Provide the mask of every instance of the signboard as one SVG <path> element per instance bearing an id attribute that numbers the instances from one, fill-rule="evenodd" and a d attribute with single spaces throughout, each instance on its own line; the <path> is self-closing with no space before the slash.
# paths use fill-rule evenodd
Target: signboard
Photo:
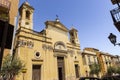
<path id="1" fill-rule="evenodd" d="M 6 37 L 6 41 L 5 44 L 6 42 L 5 48 L 10 49 L 11 49 L 12 41 L 13 36 L 14 26 L 9 24 L 8 27 L 7 35 Z M 6 26 L 5 27 L 5 22 L 1 20 L 0 21 L 0 46 L 1 48 L 2 38 L 4 36 L 3 33 L 4 29 Z"/>

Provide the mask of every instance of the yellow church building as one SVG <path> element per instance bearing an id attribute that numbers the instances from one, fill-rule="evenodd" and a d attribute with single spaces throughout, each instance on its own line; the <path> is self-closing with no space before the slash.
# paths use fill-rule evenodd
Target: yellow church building
<path id="1" fill-rule="evenodd" d="M 27 2 L 25 2 L 20 6 L 19 11 L 20 16 L 19 19 L 18 28 L 16 34 L 15 44 L 14 49 L 15 49 L 15 53 L 14 55 L 19 57 L 25 64 L 25 68 L 21 74 L 17 76 L 16 80 L 58 80 L 77 80 L 80 76 L 84 76 L 85 72 L 83 68 L 82 58 L 81 53 L 80 45 L 78 37 L 78 31 L 74 28 L 69 29 L 62 24 L 58 18 L 56 20 L 52 21 L 46 21 L 45 24 L 45 28 L 40 32 L 34 31 L 33 28 L 33 18 L 34 8 Z"/>
<path id="2" fill-rule="evenodd" d="M 81 77 L 83 77 L 87 76 L 87 77 L 91 76 L 90 73 L 90 66 L 94 63 L 99 63 L 101 66 L 101 71 L 99 74 L 100 77 L 104 76 L 107 72 L 108 67 L 117 65 L 118 67 L 120 64 L 120 56 L 115 56 L 108 53 L 102 52 L 97 49 L 93 48 L 86 48 L 82 51 L 80 48 L 80 45 L 78 35 L 78 31 L 74 28 L 69 29 L 61 23 L 57 16 L 57 18 L 55 20 L 51 21 L 46 21 L 45 24 L 45 28 L 43 28 L 43 30 L 39 32 L 33 30 L 33 20 L 34 8 L 27 2 L 25 2 L 20 6 L 19 11 L 20 16 L 19 14 L 18 28 L 16 32 L 14 47 L 14 56 L 18 56 L 25 64 L 25 67 L 20 75 L 16 76 L 16 80 L 77 80 Z"/>

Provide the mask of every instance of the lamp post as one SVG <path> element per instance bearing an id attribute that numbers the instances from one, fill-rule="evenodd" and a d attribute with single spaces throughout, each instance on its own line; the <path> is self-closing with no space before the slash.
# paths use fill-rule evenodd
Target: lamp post
<path id="1" fill-rule="evenodd" d="M 115 43 L 117 42 L 116 39 L 117 38 L 116 35 L 112 34 L 114 33 L 109 33 L 111 34 L 108 36 L 108 38 L 110 41 L 114 46 L 119 45 L 120 47 L 120 43 Z"/>

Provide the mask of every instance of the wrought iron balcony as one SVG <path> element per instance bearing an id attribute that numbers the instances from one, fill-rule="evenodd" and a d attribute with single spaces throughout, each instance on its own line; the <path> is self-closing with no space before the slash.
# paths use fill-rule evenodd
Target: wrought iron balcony
<path id="1" fill-rule="evenodd" d="M 113 5 L 119 3 L 120 3 L 120 0 L 111 0 L 111 1 Z"/>
<path id="2" fill-rule="evenodd" d="M 116 8 L 110 11 L 114 24 L 120 33 L 120 8 L 118 8 L 120 7 Z"/>
<path id="3" fill-rule="evenodd" d="M 0 0 L 0 20 L 8 20 L 9 14 L 8 14 L 10 9 L 10 5 L 11 5 L 10 1 L 6 0 Z"/>

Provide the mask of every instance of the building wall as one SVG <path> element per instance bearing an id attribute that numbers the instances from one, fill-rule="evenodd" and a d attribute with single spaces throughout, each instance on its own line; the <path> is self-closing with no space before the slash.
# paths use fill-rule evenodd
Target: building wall
<path id="1" fill-rule="evenodd" d="M 33 64 L 37 64 L 41 65 L 41 80 L 58 80 L 58 76 L 57 61 L 57 57 L 64 57 L 65 73 L 65 80 L 70 80 L 70 79 L 74 80 L 76 79 L 75 70 L 75 64 L 78 64 L 79 66 L 79 74 L 80 76 L 84 76 L 83 73 L 82 59 L 81 55 L 81 51 L 79 46 L 74 45 L 70 43 L 66 32 L 60 30 L 55 28 L 54 30 L 54 26 L 49 26 L 48 30 L 46 31 L 50 32 L 46 36 L 51 36 L 52 37 L 47 37 L 46 42 L 44 38 L 45 36 L 41 35 L 37 34 L 38 33 L 33 33 L 32 30 L 24 29 L 26 28 L 21 28 L 21 30 L 18 36 L 19 37 L 16 42 L 19 40 L 30 41 L 34 43 L 34 46 L 32 48 L 28 48 L 28 46 L 26 45 L 20 45 L 16 50 L 17 55 L 19 56 L 21 60 L 23 60 L 26 65 L 26 68 L 27 70 L 25 74 L 25 79 L 28 80 L 32 80 L 32 66 Z M 55 50 L 55 46 L 56 42 L 60 42 L 60 41 L 64 43 L 66 47 L 64 50 L 64 48 L 62 49 L 66 52 L 62 52 L 62 50 L 58 51 L 53 51 Z M 36 58 L 35 56 L 35 52 L 39 51 L 41 55 L 40 58 Z M 21 80 L 23 76 L 22 75 L 18 77 L 18 80 Z M 47 48 L 48 46 L 52 48 L 51 49 Z"/>
<path id="2" fill-rule="evenodd" d="M 83 59 L 84 71 L 85 76 L 91 76 L 90 73 L 90 65 L 92 65 L 94 63 L 98 63 L 98 61 L 97 56 L 95 51 L 91 50 L 93 48 L 89 49 L 91 48 L 87 49 L 89 48 L 85 48 L 82 53 L 83 58 L 82 56 Z"/>
<path id="3" fill-rule="evenodd" d="M 9 24 L 13 25 L 15 27 L 16 22 L 15 22 L 18 12 L 18 8 L 19 0 L 7 0 L 10 1 L 10 5 L 9 18 Z M 4 56 L 5 56 L 10 53 L 11 53 L 10 50 L 11 49 L 4 49 Z"/>
<path id="4" fill-rule="evenodd" d="M 9 11 L 10 22 L 9 23 L 13 25 L 15 24 L 15 18 L 17 17 L 18 13 L 18 8 L 19 0 L 8 0 L 11 2 L 10 13 Z"/>
<path id="5" fill-rule="evenodd" d="M 119 65 L 119 57 L 117 56 L 112 55 L 108 53 L 102 52 L 96 49 L 92 48 L 85 48 L 82 53 L 82 58 L 84 59 L 82 59 L 84 67 L 85 67 L 84 71 L 86 72 L 87 70 L 88 74 L 86 73 L 85 72 L 86 76 L 90 76 L 89 72 L 90 72 L 89 64 L 90 66 L 89 62 L 90 64 L 90 60 L 93 64 L 95 61 L 93 57 L 96 57 L 98 61 L 96 61 L 100 64 L 101 68 L 101 71 L 99 75 L 99 77 L 101 77 L 107 74 L 107 72 L 108 68 L 112 66 L 112 67 L 116 68 L 114 67 L 119 67 L 120 63 Z"/>

